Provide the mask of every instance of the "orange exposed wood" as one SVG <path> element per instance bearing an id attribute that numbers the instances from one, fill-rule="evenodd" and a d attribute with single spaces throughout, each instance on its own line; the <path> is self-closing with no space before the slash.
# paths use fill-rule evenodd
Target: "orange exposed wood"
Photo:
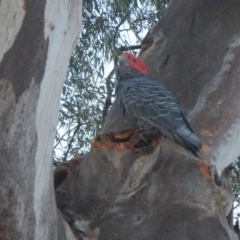
<path id="1" fill-rule="evenodd" d="M 135 146 L 142 140 L 139 138 L 138 131 L 136 130 L 131 129 L 125 131 L 116 133 L 114 132 L 107 132 L 99 135 L 94 138 L 92 142 L 92 146 L 93 150 L 99 150 L 109 148 L 107 147 L 113 148 L 117 151 L 122 152 L 127 149 L 134 149 L 139 147 Z M 158 145 L 159 141 L 159 138 L 153 137 L 151 137 L 145 145 L 149 145 L 153 147 Z"/>
<path id="2" fill-rule="evenodd" d="M 114 137 L 117 139 L 126 139 L 133 136 L 137 134 L 139 132 L 136 130 L 131 129 L 129 130 L 118 133 L 114 133 Z"/>
<path id="3" fill-rule="evenodd" d="M 207 164 L 201 161 L 197 161 L 196 164 L 199 171 L 205 178 L 212 178 L 212 177 L 209 172 L 208 166 L 206 165 Z"/>

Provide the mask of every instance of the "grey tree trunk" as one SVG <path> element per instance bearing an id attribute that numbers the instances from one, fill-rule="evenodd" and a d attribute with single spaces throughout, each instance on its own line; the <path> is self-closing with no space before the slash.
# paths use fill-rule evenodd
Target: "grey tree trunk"
<path id="1" fill-rule="evenodd" d="M 172 0 L 164 17 L 149 32 L 142 44 L 141 56 L 150 68 L 151 72 L 151 77 L 165 85 L 177 99 L 190 120 L 193 128 L 201 138 L 203 143 L 200 159 L 196 159 L 193 155 L 169 140 L 162 138 L 159 144 L 153 139 L 149 142 L 148 151 L 142 152 L 133 151 L 136 141 L 129 141 L 131 135 L 137 134 L 133 131 L 118 133 L 129 128 L 123 120 L 119 109 L 115 103 L 108 114 L 102 135 L 94 139 L 90 153 L 81 158 L 72 160 L 56 169 L 55 174 L 55 181 L 57 204 L 62 213 L 74 230 L 82 231 L 87 239 L 148 240 L 152 239 L 169 240 L 220 240 L 239 239 L 227 222 L 226 218 L 231 209 L 233 199 L 228 181 L 221 175 L 223 169 L 231 163 L 240 153 L 240 92 L 240 1 L 210 0 L 201 1 L 197 0 Z"/>
<path id="2" fill-rule="evenodd" d="M 42 240 L 51 239 L 59 239 L 59 234 L 65 234 L 65 239 L 70 239 L 71 232 L 69 227 L 64 222 L 56 207 L 53 184 L 52 171 L 52 149 L 58 115 L 60 96 L 70 55 L 79 35 L 81 26 L 81 0 L 64 1 L 52 0 L 17 1 L 13 0 L 1 0 L 0 5 L 0 115 L 0 160 L 0 239 L 5 240 L 24 239 L 28 240 L 37 239 Z M 66 231 L 60 231 L 60 223 Z"/>
<path id="3" fill-rule="evenodd" d="M 16 3 L 12 0 L 1 1 L 0 17 L 2 22 L 7 23 L 1 26 L 0 65 L 0 126 L 1 130 L 0 143 L 1 172 L 0 177 L 0 239 L 99 239 L 103 240 L 112 239 L 147 240 L 152 239 L 173 240 L 238 239 L 225 218 L 231 210 L 232 198 L 228 183 L 224 177 L 219 177 L 214 167 L 209 165 L 215 164 L 219 174 L 240 152 L 239 142 L 240 134 L 239 113 L 240 63 L 240 1 L 206 0 L 202 1 L 172 0 L 165 17 L 153 27 L 143 42 L 141 56 L 150 67 L 152 77 L 161 82 L 175 95 L 184 111 L 188 114 L 194 129 L 201 137 L 203 142 L 202 156 L 199 160 L 171 141 L 162 138 L 159 144 L 153 139 L 149 142 L 148 151 L 136 151 L 131 149 L 137 143 L 128 139 L 136 132 L 128 131 L 121 133 L 105 133 L 95 139 L 89 154 L 64 164 L 55 170 L 56 208 L 52 183 L 52 148 L 60 95 L 68 59 L 78 36 L 80 28 L 81 2 L 77 0 L 67 2 L 34 0 Z M 115 103 L 108 115 L 104 130 L 120 132 L 129 128 L 122 119 Z"/>

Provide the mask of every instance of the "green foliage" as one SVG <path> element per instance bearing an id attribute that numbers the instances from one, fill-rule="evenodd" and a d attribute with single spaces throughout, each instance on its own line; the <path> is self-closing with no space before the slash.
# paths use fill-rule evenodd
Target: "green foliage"
<path id="1" fill-rule="evenodd" d="M 114 98 L 114 89 L 115 85 L 114 72 L 116 66 L 117 56 L 121 53 L 120 48 L 139 44 L 146 33 L 159 19 L 165 11 L 167 4 L 167 0 L 128 0 L 124 1 L 96 0 L 88 0 L 84 1 L 83 12 L 83 21 L 82 34 L 72 55 L 69 64 L 65 83 L 62 94 L 58 125 L 57 130 L 54 149 L 54 160 L 56 164 L 79 154 L 84 153 L 89 150 L 89 144 L 91 139 L 98 134 L 103 124 L 104 118 Z"/>
<path id="2" fill-rule="evenodd" d="M 230 176 L 231 176 L 230 178 L 232 187 L 232 191 L 235 199 L 234 204 L 234 209 L 238 210 L 236 211 L 234 211 L 235 215 L 234 217 L 237 219 L 239 216 L 240 197 L 240 156 L 238 159 L 234 161 L 232 165 L 233 165 Z"/>

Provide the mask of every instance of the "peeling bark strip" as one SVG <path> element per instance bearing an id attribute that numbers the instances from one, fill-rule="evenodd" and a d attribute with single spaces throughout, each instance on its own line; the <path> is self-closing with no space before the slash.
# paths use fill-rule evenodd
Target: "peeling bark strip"
<path id="1" fill-rule="evenodd" d="M 50 0 L 28 0 L 24 1 L 2 0 L 0 11 L 0 41 L 0 122 L 0 167 L 1 171 L 0 178 L 0 239 L 37 239 L 41 240 L 66 239 L 75 239 L 68 225 L 58 212 L 55 205 L 52 175 L 52 149 L 58 113 L 60 95 L 69 58 L 80 32 L 81 0 L 66 1 Z"/>

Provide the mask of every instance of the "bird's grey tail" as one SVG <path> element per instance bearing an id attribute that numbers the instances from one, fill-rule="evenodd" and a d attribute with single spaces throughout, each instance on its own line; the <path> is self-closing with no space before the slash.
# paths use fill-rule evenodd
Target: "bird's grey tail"
<path id="1" fill-rule="evenodd" d="M 175 141 L 188 150 L 190 150 L 194 155 L 198 157 L 198 153 L 202 146 L 201 142 L 197 135 L 185 126 L 183 126 L 176 130 L 176 131 L 173 135 Z"/>

